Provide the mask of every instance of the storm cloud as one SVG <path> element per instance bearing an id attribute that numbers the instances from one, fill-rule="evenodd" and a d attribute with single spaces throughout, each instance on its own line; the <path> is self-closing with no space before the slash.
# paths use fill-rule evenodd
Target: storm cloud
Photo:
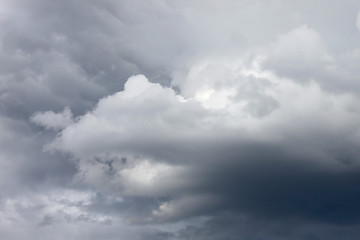
<path id="1" fill-rule="evenodd" d="M 7 239 L 164 239 L 168 240 L 235 239 L 291 239 L 295 240 L 342 239 L 358 239 L 360 221 L 360 88 L 359 81 L 360 47 L 360 4 L 356 1 L 247 1 L 172 1 L 162 0 L 140 1 L 87 1 L 3 0 L 0 8 L 0 239 Z"/>

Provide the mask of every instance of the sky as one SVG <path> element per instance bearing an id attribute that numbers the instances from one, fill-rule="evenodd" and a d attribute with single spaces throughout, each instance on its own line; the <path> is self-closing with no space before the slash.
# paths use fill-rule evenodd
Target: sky
<path id="1" fill-rule="evenodd" d="M 124 240 L 313 240 L 358 239 L 360 232 L 360 5 L 356 0 L 329 1 L 321 0 L 222 0 L 102 0 L 1 0 L 0 5 L 0 239 L 9 240 Z"/>

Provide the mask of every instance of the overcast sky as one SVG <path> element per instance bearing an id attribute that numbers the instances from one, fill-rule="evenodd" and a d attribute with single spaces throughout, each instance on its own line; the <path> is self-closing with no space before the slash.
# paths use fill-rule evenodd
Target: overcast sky
<path id="1" fill-rule="evenodd" d="M 358 0 L 327 1 L 323 0 L 130 0 L 0 0 L 0 239 L 9 240 L 288 240 L 356 240 L 360 234 L 360 4 Z"/>

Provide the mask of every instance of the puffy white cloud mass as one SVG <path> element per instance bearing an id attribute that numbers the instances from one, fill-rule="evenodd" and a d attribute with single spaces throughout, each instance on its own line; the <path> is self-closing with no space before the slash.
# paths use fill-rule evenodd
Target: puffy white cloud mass
<path id="1" fill-rule="evenodd" d="M 315 80 L 304 83 L 281 77 L 261 67 L 266 58 L 260 54 L 249 59 L 223 60 L 206 60 L 192 67 L 186 79 L 178 84 L 180 93 L 156 83 L 152 83 L 143 75 L 134 76 L 128 79 L 123 90 L 100 100 L 93 110 L 80 117 L 61 131 L 54 141 L 45 147 L 71 153 L 78 162 L 78 179 L 98 188 L 102 185 L 124 192 L 124 196 L 133 196 L 171 198 L 158 206 L 146 220 L 174 219 L 200 214 L 208 208 L 217 208 L 225 204 L 231 193 L 219 195 L 218 189 L 208 189 L 205 196 L 200 191 L 209 181 L 198 181 L 202 177 L 211 177 L 203 172 L 202 166 L 218 175 L 237 168 L 254 157 L 249 153 L 243 153 L 239 149 L 255 145 L 258 151 L 267 151 L 266 148 L 285 148 L 279 151 L 290 155 L 284 164 L 311 164 L 316 168 L 333 173 L 339 173 L 360 167 L 356 156 L 359 139 L 359 98 L 353 93 L 334 93 L 323 90 Z M 338 158 L 337 153 L 348 149 L 353 147 L 355 154 L 348 159 Z M 289 33 L 289 37 L 308 30 L 302 27 Z M 266 160 L 255 157 L 254 161 L 261 165 Z M 226 169 L 217 170 L 218 166 L 226 165 Z M 273 156 L 269 156 L 268 162 L 274 161 Z M 199 196 L 190 192 L 199 191 Z M 287 41 L 285 47 L 290 47 Z"/>

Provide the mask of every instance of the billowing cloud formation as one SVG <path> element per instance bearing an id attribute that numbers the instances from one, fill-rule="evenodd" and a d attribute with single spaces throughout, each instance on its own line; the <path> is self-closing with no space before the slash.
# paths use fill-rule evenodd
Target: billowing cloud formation
<path id="1" fill-rule="evenodd" d="M 360 219 L 359 196 L 359 60 L 359 2 L 354 0 L 331 2 L 319 0 L 313 1 L 209 1 L 158 0 L 142 1 L 87 1 L 3 0 L 0 7 L 0 239 L 35 239 L 165 239 L 170 240 L 197 239 L 357 239 Z"/>
<path id="2" fill-rule="evenodd" d="M 260 60 L 256 57 L 250 68 L 244 66 L 242 61 L 229 63 L 221 62 L 204 63 L 193 68 L 180 90 L 185 89 L 186 97 L 176 94 L 172 89 L 150 82 L 142 75 L 132 77 L 126 82 L 124 90 L 101 100 L 93 110 L 65 128 L 48 148 L 72 153 L 79 162 L 79 178 L 92 185 L 112 183 L 111 187 L 124 192 L 124 196 L 158 197 L 171 199 L 160 204 L 158 209 L 153 209 L 151 219 L 168 220 L 205 213 L 210 208 L 225 208 L 231 202 L 232 207 L 268 214 L 276 209 L 280 215 L 287 217 L 323 218 L 311 199 L 317 196 L 316 189 L 307 189 L 308 183 L 295 182 L 307 177 L 314 177 L 313 181 L 322 187 L 323 181 L 338 181 L 342 188 L 348 181 L 341 176 L 358 168 L 358 148 L 359 134 L 358 98 L 351 94 L 334 94 L 322 90 L 317 83 L 300 84 L 257 69 Z M 263 194 L 265 179 L 279 199 L 267 208 L 256 198 L 256 194 Z M 338 205 L 324 218 L 328 221 L 346 221 L 339 218 L 354 214 Z M 291 200 L 295 201 L 297 192 L 310 191 L 301 206 L 291 204 Z M 241 185 L 243 181 L 253 181 L 252 177 L 259 180 L 254 186 Z M 277 181 L 291 176 L 293 182 L 281 185 Z M 247 168 L 254 175 L 264 168 L 258 176 L 247 176 L 243 171 Z M 352 202 L 357 197 L 349 192 L 344 195 Z M 230 188 L 228 176 L 238 185 Z M 218 178 L 212 187 L 207 186 L 212 178 Z M 251 193 L 249 188 L 257 187 L 259 192 Z M 323 189 L 317 189 L 324 194 L 331 194 Z M 312 165 L 312 170 L 306 169 L 306 165 Z M 323 171 L 331 176 L 321 176 Z M 336 204 L 343 200 L 334 198 Z M 340 156 L 346 151 L 348 156 Z M 290 202 L 287 207 L 283 201 Z M 355 176 L 350 180 L 358 181 Z M 254 206 L 247 206 L 251 201 Z M 301 216 L 296 215 L 301 210 Z"/>

